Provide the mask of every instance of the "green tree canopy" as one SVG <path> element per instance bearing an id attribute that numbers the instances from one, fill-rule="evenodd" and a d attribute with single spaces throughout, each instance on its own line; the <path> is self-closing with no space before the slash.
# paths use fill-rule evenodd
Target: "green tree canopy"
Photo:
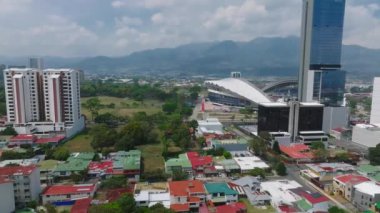
<path id="1" fill-rule="evenodd" d="M 280 162 L 276 167 L 276 173 L 281 176 L 283 176 L 287 175 L 287 170 L 285 164 L 282 162 Z"/>

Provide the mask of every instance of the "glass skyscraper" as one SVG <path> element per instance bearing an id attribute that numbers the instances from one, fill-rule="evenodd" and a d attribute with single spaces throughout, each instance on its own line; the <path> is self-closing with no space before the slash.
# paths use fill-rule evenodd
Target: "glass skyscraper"
<path id="1" fill-rule="evenodd" d="M 303 5 L 302 31 L 301 34 L 301 59 L 299 75 L 299 100 L 304 102 L 319 101 L 329 106 L 340 106 L 343 102 L 343 97 L 345 81 L 345 72 L 340 70 L 341 64 L 341 59 L 342 39 L 344 19 L 345 0 L 304 0 Z M 331 82 L 337 82 L 337 85 L 332 86 Z M 318 82 L 320 85 L 313 85 Z M 340 92 L 331 92 L 335 90 Z"/>

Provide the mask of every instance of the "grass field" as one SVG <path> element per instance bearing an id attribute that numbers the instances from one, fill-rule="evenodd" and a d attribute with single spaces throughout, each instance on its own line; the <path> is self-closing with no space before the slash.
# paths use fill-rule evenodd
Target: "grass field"
<path id="1" fill-rule="evenodd" d="M 162 156 L 162 148 L 161 144 L 148 144 L 150 145 L 146 145 L 138 146 L 137 149 L 141 150 L 142 154 L 143 161 L 144 167 L 144 172 L 149 172 L 154 171 L 158 169 L 160 169 L 164 170 L 164 159 Z"/>
<path id="2" fill-rule="evenodd" d="M 249 201 L 245 198 L 241 199 L 239 199 L 239 201 L 244 203 L 245 204 L 247 208 L 247 212 L 250 213 L 274 213 L 276 212 L 274 208 L 271 206 L 266 206 L 266 209 L 258 208 L 254 206 L 251 205 Z"/>
<path id="3" fill-rule="evenodd" d="M 84 133 L 79 134 L 65 143 L 65 144 L 62 146 L 66 148 L 71 152 L 92 152 L 94 151 L 90 144 L 91 142 L 91 136 L 86 132 L 82 132 Z"/>
<path id="4" fill-rule="evenodd" d="M 149 114 L 157 113 L 157 112 L 161 111 L 162 103 L 162 102 L 155 100 L 145 100 L 144 102 L 140 102 L 125 98 L 121 98 L 105 96 L 101 96 L 97 97 L 100 99 L 102 105 L 108 105 L 112 103 L 116 104 L 115 105 L 115 108 L 108 108 L 106 107 L 100 110 L 99 109 L 99 114 L 102 114 L 108 112 L 118 116 L 128 116 L 132 115 L 137 112 L 141 112 L 143 111 Z M 91 119 L 91 114 L 86 108 L 82 107 L 81 110 L 83 115 L 84 114 L 87 118 Z M 89 98 L 81 98 L 81 102 L 82 104 L 86 102 Z"/>

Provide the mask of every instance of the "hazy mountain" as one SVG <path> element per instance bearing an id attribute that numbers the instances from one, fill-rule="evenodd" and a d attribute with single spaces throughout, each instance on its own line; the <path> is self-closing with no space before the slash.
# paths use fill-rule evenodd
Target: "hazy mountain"
<path id="1" fill-rule="evenodd" d="M 161 48 L 136 52 L 126 56 L 120 57 L 108 57 L 104 56 L 92 57 L 83 59 L 79 58 L 59 58 L 55 57 L 45 58 L 45 63 L 51 67 L 60 67 L 65 66 L 79 68 L 91 73 L 104 73 L 157 74 L 187 74 L 192 75 L 196 74 L 225 76 L 232 71 L 241 71 L 246 76 L 295 76 L 298 71 L 299 39 L 296 37 L 277 38 L 260 38 L 247 42 L 240 42 L 228 41 L 201 43 L 196 43 L 179 46 L 175 48 Z M 380 75 L 380 50 L 370 49 L 358 46 L 343 46 L 342 60 L 343 68 L 352 74 L 375 75 Z M 6 63 L 1 61 L 4 58 L 0 57 L 0 63 Z"/>

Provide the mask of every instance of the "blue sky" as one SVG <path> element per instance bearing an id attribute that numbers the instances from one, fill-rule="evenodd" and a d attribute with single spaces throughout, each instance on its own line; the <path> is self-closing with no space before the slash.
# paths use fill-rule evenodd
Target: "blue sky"
<path id="1" fill-rule="evenodd" d="M 301 17 L 302 0 L 0 0 L 0 55 L 15 56 L 42 55 L 59 56 L 87 56 L 104 55 L 115 56 L 124 55 L 135 51 L 160 47 L 171 47 L 192 42 L 227 40 L 245 41 L 264 36 L 299 36 Z M 347 0 L 344 36 L 344 43 L 361 45 L 371 48 L 380 48 L 380 0 Z"/>

